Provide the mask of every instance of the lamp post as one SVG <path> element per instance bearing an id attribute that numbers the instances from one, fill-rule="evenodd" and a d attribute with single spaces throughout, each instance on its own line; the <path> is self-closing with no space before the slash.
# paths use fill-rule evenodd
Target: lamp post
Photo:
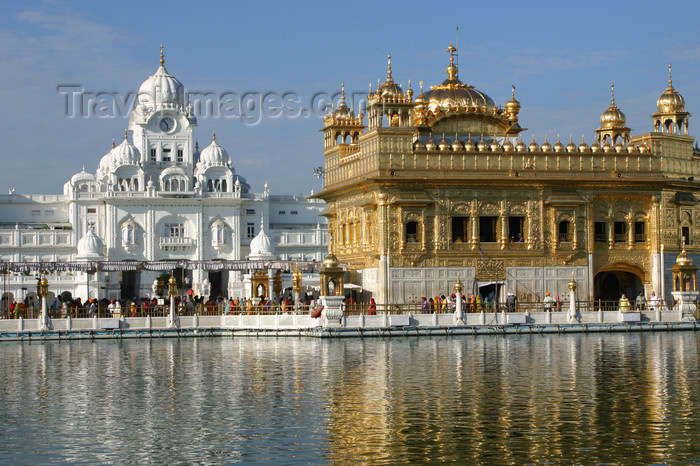
<path id="1" fill-rule="evenodd" d="M 454 318 L 455 324 L 464 324 L 464 318 L 462 310 L 462 302 L 461 297 L 463 289 L 463 286 L 458 276 L 458 279 L 454 286 L 455 296 L 456 301 L 455 305 L 455 309 Z"/>
<path id="2" fill-rule="evenodd" d="M 179 322 L 177 322 L 178 318 L 175 312 L 175 298 L 178 294 L 177 282 L 174 276 L 173 272 L 171 272 L 171 275 L 168 281 L 168 292 L 170 299 L 170 310 L 168 320 L 168 326 L 172 328 L 177 326 Z"/>
<path id="3" fill-rule="evenodd" d="M 50 319 L 49 318 L 48 311 L 47 300 L 49 285 L 45 275 L 44 274 L 37 284 L 37 294 L 41 299 L 41 315 L 39 323 L 39 331 L 47 331 L 51 329 Z"/>
<path id="4" fill-rule="evenodd" d="M 298 313 L 299 307 L 300 293 L 302 289 L 302 273 L 299 269 L 298 264 L 296 264 L 295 269 L 292 276 L 292 286 L 295 296 L 295 314 Z"/>

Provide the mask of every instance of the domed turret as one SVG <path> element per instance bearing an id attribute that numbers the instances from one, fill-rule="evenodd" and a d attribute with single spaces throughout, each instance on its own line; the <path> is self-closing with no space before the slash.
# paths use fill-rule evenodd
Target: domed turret
<path id="1" fill-rule="evenodd" d="M 139 151 L 128 139 L 128 130 L 125 130 L 124 139 L 122 143 L 111 151 L 112 162 L 115 166 L 128 165 L 138 165 L 141 159 L 141 155 Z"/>
<path id="2" fill-rule="evenodd" d="M 540 147 L 539 146 L 536 142 L 535 140 L 535 136 L 533 134 L 532 141 L 528 147 L 529 151 L 532 152 L 538 152 L 540 151 Z"/>
<path id="3" fill-rule="evenodd" d="M 202 151 L 199 158 L 200 162 L 206 165 L 227 166 L 230 162 L 230 158 L 226 150 L 217 143 L 215 131 L 214 130 L 211 144 Z"/>
<path id="4" fill-rule="evenodd" d="M 668 85 L 666 89 L 657 101 L 657 113 L 653 114 L 655 131 L 667 132 L 673 134 L 688 135 L 688 120 L 691 115 L 685 111 L 685 103 L 683 97 L 674 88 L 672 82 L 672 69 L 669 63 L 669 70 Z"/>
<path id="5" fill-rule="evenodd" d="M 391 56 L 389 53 L 388 58 L 387 75 L 387 79 L 385 83 L 379 85 L 377 91 L 377 95 L 385 100 L 388 99 L 392 100 L 397 99 L 401 100 L 404 98 L 404 94 L 401 88 L 398 84 L 394 82 L 392 77 L 391 62 Z"/>
<path id="6" fill-rule="evenodd" d="M 517 143 L 515 148 L 517 152 L 526 152 L 528 149 L 526 145 L 522 140 L 522 136 L 520 136 L 519 140 Z"/>
<path id="7" fill-rule="evenodd" d="M 602 146 L 605 151 L 605 144 L 612 146 L 619 143 L 625 144 L 629 141 L 630 129 L 626 127 L 626 118 L 623 112 L 617 106 L 615 102 L 614 87 L 614 83 L 611 83 L 611 104 L 601 116 L 600 121 L 602 126 L 596 130 L 597 136 L 597 143 Z"/>
<path id="8" fill-rule="evenodd" d="M 565 149 L 566 149 L 566 151 L 570 153 L 575 152 L 577 151 L 577 147 L 573 142 L 571 134 L 570 136 L 570 140 Z"/>
<path id="9" fill-rule="evenodd" d="M 578 147 L 580 152 L 590 152 L 590 148 L 585 141 L 585 136 L 582 136 L 582 141 L 579 145 L 579 147 Z"/>
<path id="10" fill-rule="evenodd" d="M 261 226 L 260 231 L 250 243 L 250 253 L 248 257 L 251 260 L 272 260 L 276 258 L 275 251 L 275 246 L 273 240 L 264 230 L 264 221 L 262 216 L 261 219 Z"/>
<path id="11" fill-rule="evenodd" d="M 657 101 L 657 109 L 659 113 L 666 113 L 683 112 L 685 109 L 685 105 L 684 98 L 674 88 L 672 84 L 671 67 L 669 63 L 669 71 L 668 86 Z"/>
<path id="12" fill-rule="evenodd" d="M 148 108 L 152 111 L 166 108 L 185 109 L 185 93 L 183 84 L 173 76 L 169 74 L 164 66 L 163 46 L 161 45 L 160 65 L 155 74 L 151 76 L 140 86 L 138 94 L 138 105 L 142 105 Z"/>
<path id="13" fill-rule="evenodd" d="M 545 135 L 545 139 L 544 142 L 541 147 L 541 151 L 544 152 L 550 152 L 552 151 L 552 147 L 550 143 L 548 142 L 547 135 Z"/>
<path id="14" fill-rule="evenodd" d="M 82 170 L 71 177 L 71 179 L 70 183 L 75 186 L 76 185 L 82 182 L 91 181 L 95 181 L 95 175 L 93 175 L 85 171 L 85 167 L 83 166 Z"/>
<path id="15" fill-rule="evenodd" d="M 94 232 L 90 227 L 85 236 L 77 243 L 77 253 L 76 258 L 80 260 L 89 260 L 100 259 L 104 257 L 104 245 L 102 241 Z"/>

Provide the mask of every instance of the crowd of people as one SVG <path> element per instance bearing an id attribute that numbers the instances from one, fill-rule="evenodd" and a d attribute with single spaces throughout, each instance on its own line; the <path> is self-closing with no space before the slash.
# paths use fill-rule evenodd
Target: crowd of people
<path id="1" fill-rule="evenodd" d="M 246 298 L 203 297 L 194 295 L 178 296 L 174 298 L 176 311 L 180 315 L 223 315 L 273 313 L 312 312 L 319 305 L 311 294 L 301 296 L 298 308 L 292 296 L 283 297 L 277 304 L 268 297 L 262 296 L 258 299 Z M 125 317 L 166 316 L 170 311 L 170 298 L 136 298 L 128 300 L 88 298 L 84 303 L 80 297 L 75 298 L 59 295 L 49 301 L 48 314 L 53 318 L 82 317 Z M 29 300 L 23 301 L 12 301 L 4 310 L 2 317 L 11 319 L 28 318 L 38 318 L 41 312 L 41 305 Z"/>

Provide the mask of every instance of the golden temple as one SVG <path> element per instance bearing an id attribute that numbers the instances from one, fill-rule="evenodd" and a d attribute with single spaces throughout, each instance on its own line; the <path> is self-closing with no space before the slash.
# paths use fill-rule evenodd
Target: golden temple
<path id="1" fill-rule="evenodd" d="M 602 114 L 594 143 L 563 141 L 523 142 L 518 117 L 521 107 L 513 91 L 511 99 L 500 107 L 485 93 L 459 80 L 454 46 L 450 45 L 446 80 L 427 91 L 402 90 L 392 77 L 390 55 L 386 80 L 368 93 L 364 113 L 356 114 L 346 101 L 344 87 L 339 105 L 324 118 L 325 186 L 315 197 L 325 200 L 329 229 L 329 250 L 347 270 L 346 282 L 358 285 L 378 301 L 386 304 L 417 302 L 421 297 L 448 294 L 459 278 L 465 283 L 465 291 L 503 302 L 507 293 L 514 292 L 521 301 L 540 301 L 547 292 L 564 296 L 572 274 L 579 285 L 580 299 L 619 299 L 621 292 L 633 297 L 642 291 L 670 299 L 672 266 L 684 243 L 690 257 L 698 253 L 700 212 L 700 151 L 693 148 L 694 138 L 688 135 L 688 114 L 683 97 L 673 88 L 670 65 L 668 85 L 658 99 L 651 132 L 632 136 L 623 111 L 616 105 L 613 86 L 610 105 Z"/>

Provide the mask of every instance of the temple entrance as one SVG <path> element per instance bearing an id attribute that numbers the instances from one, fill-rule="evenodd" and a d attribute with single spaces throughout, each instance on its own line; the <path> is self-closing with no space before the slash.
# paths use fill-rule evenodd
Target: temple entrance
<path id="1" fill-rule="evenodd" d="M 638 294 L 644 291 L 644 286 L 641 278 L 636 274 L 629 271 L 612 271 L 601 271 L 595 276 L 594 283 L 595 299 L 605 301 L 618 301 L 624 292 L 632 302 Z"/>
<path id="2" fill-rule="evenodd" d="M 478 292 L 484 302 L 488 299 L 488 303 L 498 303 L 500 300 L 500 293 L 502 285 L 501 283 L 493 282 L 489 282 L 485 283 L 478 283 Z"/>
<path id="3" fill-rule="evenodd" d="M 210 296 L 215 299 L 219 296 L 223 296 L 222 291 L 222 271 L 209 271 L 208 278 L 211 285 Z"/>
<path id="4" fill-rule="evenodd" d="M 120 279 L 120 290 L 122 299 L 136 299 L 139 297 L 138 294 L 139 281 L 140 273 L 135 271 L 122 271 Z"/>

